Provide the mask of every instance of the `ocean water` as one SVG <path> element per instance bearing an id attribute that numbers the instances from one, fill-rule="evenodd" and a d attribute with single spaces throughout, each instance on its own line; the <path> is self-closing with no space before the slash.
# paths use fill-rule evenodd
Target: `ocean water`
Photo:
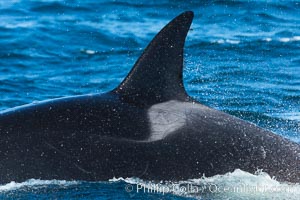
<path id="1" fill-rule="evenodd" d="M 249 121 L 294 141 L 300 143 L 300 1 L 279 1 L 275 0 L 261 1 L 172 1 L 160 0 L 118 1 L 74 0 L 66 1 L 44 0 L 0 0 L 0 110 L 51 98 L 92 93 L 100 93 L 108 91 L 117 86 L 128 73 L 143 49 L 159 30 L 170 20 L 185 10 L 194 10 L 195 18 L 185 44 L 184 83 L 188 93 L 202 103 Z M 254 175 L 238 170 L 228 174 L 170 183 L 155 183 L 131 177 L 116 177 L 106 182 L 89 182 L 57 180 L 36 180 L 32 179 L 22 183 L 13 182 L 0 186 L 0 199 L 176 199 L 299 199 L 300 184 L 279 183 L 266 173 L 259 171 Z M 153 185 L 157 186 L 159 190 L 153 190 Z"/>

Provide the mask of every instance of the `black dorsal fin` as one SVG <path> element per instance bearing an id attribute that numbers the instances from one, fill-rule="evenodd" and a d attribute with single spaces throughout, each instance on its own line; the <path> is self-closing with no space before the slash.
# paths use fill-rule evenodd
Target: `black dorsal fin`
<path id="1" fill-rule="evenodd" d="M 164 27 L 154 38 L 137 61 L 131 71 L 121 84 L 113 91 L 130 101 L 138 102 L 138 101 L 148 105 L 173 99 L 184 100 L 188 98 L 183 85 L 182 75 L 183 69 L 183 50 L 186 36 L 188 32 L 193 19 L 193 12 L 188 11 L 179 15 Z"/>

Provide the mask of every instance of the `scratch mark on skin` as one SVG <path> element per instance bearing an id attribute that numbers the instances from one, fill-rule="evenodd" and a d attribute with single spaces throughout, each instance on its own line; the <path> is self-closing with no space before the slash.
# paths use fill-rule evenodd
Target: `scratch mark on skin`
<path id="1" fill-rule="evenodd" d="M 148 170 L 149 166 L 149 162 L 148 161 L 144 170 L 141 175 L 137 176 L 141 178 L 144 174 L 145 175 Z"/>
<path id="2" fill-rule="evenodd" d="M 81 167 L 75 163 L 73 163 L 76 168 L 85 173 L 89 174 L 93 173 L 91 172 L 86 170 Z"/>
<path id="3" fill-rule="evenodd" d="M 50 147 L 52 149 L 53 149 L 58 152 L 64 156 L 68 158 L 70 158 L 73 156 L 70 156 L 64 152 L 60 150 L 51 144 L 45 141 L 44 141 L 46 145 Z M 74 166 L 79 170 L 82 172 L 89 174 L 93 173 L 89 171 L 88 171 L 81 167 L 77 164 L 71 161 Z"/>
<path id="4" fill-rule="evenodd" d="M 46 141 L 44 141 L 45 144 L 52 149 L 53 149 L 63 155 L 67 157 L 71 157 L 70 156 L 56 147 Z"/>

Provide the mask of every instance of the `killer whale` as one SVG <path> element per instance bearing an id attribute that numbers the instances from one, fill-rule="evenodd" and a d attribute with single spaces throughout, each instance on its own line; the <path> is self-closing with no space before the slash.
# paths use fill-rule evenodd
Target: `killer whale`
<path id="1" fill-rule="evenodd" d="M 10 109 L 0 112 L 0 183 L 15 181 L 21 182 L 31 178 L 39 179 L 82 180 L 92 181 L 105 180 L 115 177 L 136 177 L 152 180 L 179 180 L 200 177 L 204 174 L 208 176 L 227 173 L 238 168 L 253 174 L 257 169 L 262 169 L 279 180 L 293 182 L 300 182 L 300 148 L 298 144 L 247 122 L 201 104 L 188 96 L 184 88 L 182 78 L 184 41 L 193 19 L 193 14 L 190 10 L 176 17 L 159 32 L 147 47 L 123 82 L 115 89 L 104 94 L 86 95 L 54 99 Z"/>

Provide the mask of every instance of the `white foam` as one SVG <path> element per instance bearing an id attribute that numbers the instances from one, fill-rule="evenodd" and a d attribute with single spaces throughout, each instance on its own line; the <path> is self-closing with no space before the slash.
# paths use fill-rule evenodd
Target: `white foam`
<path id="1" fill-rule="evenodd" d="M 238 44 L 242 41 L 238 40 L 226 39 L 220 39 L 212 41 L 213 43 L 224 44 L 224 43 L 231 44 Z"/>
<path id="2" fill-rule="evenodd" d="M 211 41 L 212 43 L 225 44 L 225 43 L 230 44 L 240 44 L 241 42 L 240 40 L 230 39 L 219 39 Z M 300 41 L 300 36 L 294 36 L 292 37 L 286 37 L 278 38 L 277 41 L 285 43 L 290 42 L 295 42 Z M 266 42 L 270 42 L 274 40 L 270 37 L 265 37 L 267 38 L 262 38 L 261 40 Z"/>
<path id="3" fill-rule="evenodd" d="M 139 192 L 171 193 L 179 196 L 190 197 L 202 199 L 281 199 L 298 200 L 300 193 L 300 185 L 282 182 L 279 182 L 272 178 L 265 172 L 259 171 L 255 174 L 253 174 L 237 169 L 233 172 L 224 174 L 225 175 L 217 175 L 209 178 L 205 177 L 177 182 L 157 182 L 157 183 L 146 181 L 136 178 L 115 178 L 110 180 L 111 182 L 120 181 L 124 181 L 129 184 L 132 184 L 132 192 L 137 192 L 142 185 L 146 190 L 140 189 Z M 155 188 L 159 190 L 155 191 Z"/>
<path id="4" fill-rule="evenodd" d="M 280 43 L 281 42 L 285 42 L 283 43 L 289 42 L 300 41 L 300 36 L 292 36 L 294 37 L 286 38 L 288 37 L 283 38 L 279 38 Z"/>
<path id="5" fill-rule="evenodd" d="M 264 38 L 263 40 L 267 42 L 271 42 L 272 40 L 272 38 Z"/>
<path id="6" fill-rule="evenodd" d="M 22 188 L 25 187 L 43 187 L 49 185 L 55 185 L 66 186 L 78 184 L 80 182 L 74 181 L 56 180 L 46 180 L 32 179 L 27 180 L 27 181 L 20 183 L 13 181 L 9 183 L 4 185 L 0 185 L 0 192 L 5 192 L 13 190 L 17 190 Z"/>
<path id="7" fill-rule="evenodd" d="M 280 38 L 279 41 L 281 42 L 285 42 L 283 43 L 287 42 L 290 42 L 290 38 Z"/>
<path id="8" fill-rule="evenodd" d="M 292 39 L 295 41 L 300 41 L 300 36 L 294 36 Z"/>
<path id="9" fill-rule="evenodd" d="M 86 53 L 89 54 L 95 54 L 97 52 L 93 50 L 86 50 Z"/>
<path id="10" fill-rule="evenodd" d="M 97 51 L 89 49 L 81 49 L 81 52 L 91 55 L 98 53 L 97 52 Z"/>
<path id="11" fill-rule="evenodd" d="M 222 39 L 218 39 L 220 40 L 214 41 L 219 44 L 224 44 L 225 42 L 226 41 Z"/>
<path id="12" fill-rule="evenodd" d="M 233 40 L 227 39 L 226 42 L 230 44 L 239 44 L 241 42 L 238 40 Z"/>

